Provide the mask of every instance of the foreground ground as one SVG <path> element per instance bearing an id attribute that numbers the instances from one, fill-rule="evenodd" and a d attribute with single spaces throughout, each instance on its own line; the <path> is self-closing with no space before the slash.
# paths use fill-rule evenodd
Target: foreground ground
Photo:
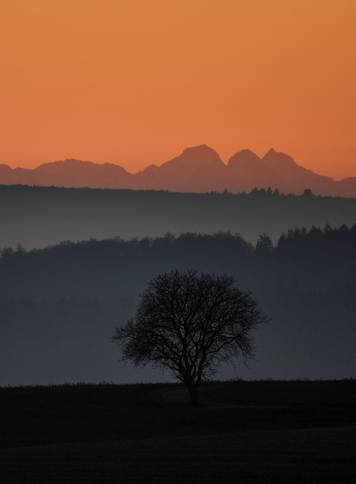
<path id="1" fill-rule="evenodd" d="M 0 389 L 1 412 L 0 419 L 0 483 L 7 483 L 141 483 L 193 483 L 200 482 L 233 483 L 356 483 L 356 381 L 334 382 L 235 382 L 206 384 L 202 390 L 202 407 L 192 409 L 184 400 L 184 394 L 178 385 L 134 385 L 130 386 L 98 385 Z"/>

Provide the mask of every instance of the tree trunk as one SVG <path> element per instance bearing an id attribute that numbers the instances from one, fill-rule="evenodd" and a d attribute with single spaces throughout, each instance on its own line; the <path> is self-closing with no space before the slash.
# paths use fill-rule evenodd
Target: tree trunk
<path id="1" fill-rule="evenodd" d="M 191 384 L 189 385 L 187 385 L 188 392 L 190 400 L 190 403 L 194 406 L 198 406 L 198 390 L 197 385 Z"/>

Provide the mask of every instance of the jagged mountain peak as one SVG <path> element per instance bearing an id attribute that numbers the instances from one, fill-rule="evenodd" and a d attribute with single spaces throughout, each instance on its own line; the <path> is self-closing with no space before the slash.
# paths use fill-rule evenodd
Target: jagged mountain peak
<path id="1" fill-rule="evenodd" d="M 192 154 L 211 154 L 218 155 L 216 150 L 215 150 L 206 144 L 200 144 L 202 145 L 197 145 L 188 147 L 184 149 L 181 155 Z"/>
<path id="2" fill-rule="evenodd" d="M 273 148 L 272 148 L 263 156 L 262 160 L 270 164 L 285 165 L 291 165 L 298 166 L 294 159 L 289 155 L 283 152 L 277 151 Z"/>
<path id="3" fill-rule="evenodd" d="M 232 168 L 237 168 L 254 165 L 262 163 L 261 162 L 261 160 L 256 153 L 249 149 L 242 149 L 236 153 L 229 159 L 228 163 L 228 167 Z"/>
<path id="4" fill-rule="evenodd" d="M 172 162 L 177 163 L 183 162 L 192 164 L 203 167 L 204 165 L 219 164 L 223 164 L 223 163 L 217 151 L 205 144 L 194 146 L 184 149 L 183 152 L 179 156 L 165 163 L 165 165 Z"/>
<path id="5" fill-rule="evenodd" d="M 322 176 L 298 165 L 292 157 L 287 154 L 271 148 L 262 158 L 249 149 L 243 149 L 234 154 L 225 165 L 216 150 L 205 144 L 185 148 L 179 155 L 160 165 L 152 165 L 136 174 L 131 174 L 119 165 L 109 163 L 99 164 L 88 161 L 83 161 L 73 158 L 43 164 L 34 169 L 24 168 L 12 168 L 5 164 L 0 165 L 0 184 L 10 184 L 78 187 L 148 189 L 197 192 L 223 191 L 225 189 L 235 192 L 247 192 L 255 187 L 262 188 L 272 187 L 277 188 L 283 193 L 303 193 L 305 188 L 311 188 L 315 194 L 350 196 L 356 198 L 356 179 L 352 178 L 338 182 L 328 177 Z"/>

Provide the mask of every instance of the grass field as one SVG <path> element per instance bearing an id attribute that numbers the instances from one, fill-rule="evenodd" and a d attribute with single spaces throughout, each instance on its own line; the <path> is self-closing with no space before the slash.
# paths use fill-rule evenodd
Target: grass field
<path id="1" fill-rule="evenodd" d="M 184 400 L 180 385 L 134 385 L 130 386 L 96 385 L 15 388 L 1 389 L 0 484 L 23 483 L 164 483 L 213 483 L 356 483 L 356 381 L 321 382 L 245 382 L 207 383 L 202 390 L 202 407 L 192 409 Z"/>

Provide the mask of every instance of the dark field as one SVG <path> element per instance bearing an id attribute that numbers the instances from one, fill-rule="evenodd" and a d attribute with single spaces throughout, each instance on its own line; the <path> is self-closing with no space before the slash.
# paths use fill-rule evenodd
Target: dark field
<path id="1" fill-rule="evenodd" d="M 356 483 L 356 380 L 330 382 L 247 382 L 209 383 L 202 387 L 200 408 L 192 408 L 185 402 L 183 388 L 173 384 L 119 386 L 115 385 L 89 385 L 45 387 L 0 388 L 1 413 L 0 418 L 0 483 L 52 483 L 182 482 L 305 483 Z"/>

